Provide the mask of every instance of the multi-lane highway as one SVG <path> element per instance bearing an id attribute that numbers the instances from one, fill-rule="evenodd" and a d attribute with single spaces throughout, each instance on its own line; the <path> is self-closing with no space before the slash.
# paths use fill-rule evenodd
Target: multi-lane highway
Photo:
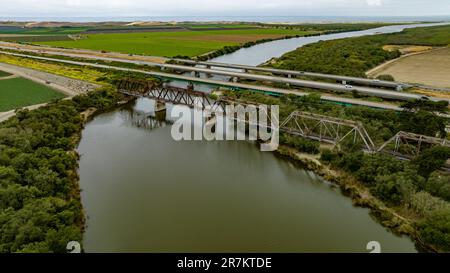
<path id="1" fill-rule="evenodd" d="M 398 90 L 405 88 L 410 87 L 410 85 L 405 83 L 386 81 L 379 80 L 375 79 L 369 79 L 354 77 L 335 75 L 302 71 L 284 70 L 265 67 L 243 65 L 237 64 L 233 64 L 214 62 L 210 62 L 198 61 L 183 59 L 172 59 L 179 63 L 204 66 L 208 68 L 213 68 L 238 69 L 246 72 L 249 71 L 253 71 L 270 73 L 276 75 L 283 75 L 289 78 L 295 76 L 304 76 L 325 79 L 340 81 L 342 82 L 358 84 L 370 86 L 392 88 Z"/>
<path id="2" fill-rule="evenodd" d="M 284 89 L 264 86 L 247 84 L 216 80 L 205 78 L 201 78 L 182 75 L 136 69 L 127 68 L 108 65 L 99 64 L 84 62 L 67 60 L 45 57 L 0 51 L 0 54 L 4 54 L 14 56 L 62 63 L 81 66 L 87 66 L 105 69 L 140 73 L 164 79 L 180 80 L 182 81 L 200 83 L 215 86 L 241 89 L 242 90 L 251 90 L 269 93 L 272 94 L 293 94 L 299 96 L 307 96 L 309 93 L 291 89 Z M 321 95 L 322 100 L 345 104 L 358 105 L 377 108 L 400 111 L 403 109 L 392 104 L 373 102 L 360 100 L 329 95 Z"/>
<path id="3" fill-rule="evenodd" d="M 103 61 L 129 63 L 139 65 L 146 65 L 154 67 L 158 67 L 163 70 L 168 70 L 184 72 L 191 72 L 196 76 L 200 76 L 200 74 L 226 76 L 236 80 L 243 79 L 252 80 L 262 82 L 269 82 L 293 86 L 320 90 L 350 93 L 357 93 L 366 96 L 371 96 L 389 99 L 400 100 L 423 99 L 432 99 L 416 94 L 363 86 L 355 86 L 344 84 L 339 84 L 324 82 L 282 77 L 266 75 L 260 75 L 246 72 L 230 71 L 185 65 L 181 65 L 135 60 L 98 56 L 98 54 L 76 53 L 52 50 L 47 48 L 37 49 L 26 48 L 9 46 L 9 45 L 0 44 L 0 48 L 12 50 L 18 50 L 28 52 L 77 58 L 82 58 Z"/>

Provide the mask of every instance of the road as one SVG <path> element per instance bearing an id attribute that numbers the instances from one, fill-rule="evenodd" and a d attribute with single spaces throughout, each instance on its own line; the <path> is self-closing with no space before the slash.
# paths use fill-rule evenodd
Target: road
<path id="1" fill-rule="evenodd" d="M 75 61 L 66 60 L 44 57 L 15 53 L 0 51 L 0 54 L 3 54 L 40 60 L 50 61 L 55 62 L 81 66 L 86 66 L 105 69 L 139 73 L 148 75 L 160 78 L 178 80 L 189 82 L 193 82 L 206 84 L 214 86 L 219 86 L 232 88 L 236 88 L 244 90 L 251 90 L 275 94 L 293 94 L 299 96 L 307 96 L 309 93 L 296 90 L 275 88 L 273 87 L 262 86 L 231 82 L 227 81 L 222 81 L 204 78 L 193 77 L 182 75 L 172 74 L 160 72 L 148 71 L 99 64 Z M 366 101 L 348 98 L 344 98 L 330 95 L 321 95 L 322 100 L 345 104 L 359 105 L 377 108 L 400 111 L 403 109 L 391 104 Z"/>
<path id="2" fill-rule="evenodd" d="M 213 68 L 218 68 L 237 69 L 245 71 L 254 71 L 265 72 L 270 73 L 276 75 L 284 75 L 289 77 L 294 76 L 305 76 L 318 78 L 335 80 L 343 82 L 360 84 L 372 86 L 394 88 L 394 89 L 403 88 L 409 87 L 409 85 L 404 83 L 387 81 L 383 81 L 374 79 L 368 79 L 355 77 L 343 76 L 303 71 L 284 70 L 264 67 L 251 66 L 235 64 L 231 64 L 215 62 L 204 62 L 182 59 L 172 59 L 177 62 L 182 63 L 193 65 L 199 65 L 208 67 Z"/>
<path id="3" fill-rule="evenodd" d="M 10 77 L 21 77 L 38 83 L 52 88 L 65 94 L 66 95 L 71 97 L 94 90 L 99 87 L 99 85 L 86 82 L 69 78 L 40 71 L 10 64 L 0 63 L 0 69 L 13 75 Z M 7 79 L 7 77 L 2 79 Z"/>
<path id="4" fill-rule="evenodd" d="M 81 58 L 104 61 L 110 61 L 135 64 L 138 65 L 145 65 L 178 71 L 187 72 L 191 72 L 195 74 L 203 73 L 207 75 L 217 75 L 226 76 L 231 78 L 253 80 L 262 82 L 266 81 L 300 87 L 339 92 L 350 93 L 356 92 L 362 95 L 378 97 L 389 99 L 402 100 L 421 99 L 425 96 L 418 94 L 386 90 L 382 89 L 358 86 L 353 86 L 314 81 L 296 79 L 247 73 L 212 69 L 197 67 L 178 65 L 126 59 L 106 57 L 95 55 L 76 53 L 72 53 L 56 51 L 45 49 L 39 50 L 26 48 L 28 49 L 18 49 L 27 52 L 62 56 L 76 58 Z M 13 50 L 17 50 L 17 48 L 0 44 L 0 48 Z"/>

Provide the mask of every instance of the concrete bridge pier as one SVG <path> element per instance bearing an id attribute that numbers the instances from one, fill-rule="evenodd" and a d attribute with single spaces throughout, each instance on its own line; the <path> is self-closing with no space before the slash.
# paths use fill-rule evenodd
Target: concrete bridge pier
<path id="1" fill-rule="evenodd" d="M 215 115 L 212 116 L 207 118 L 205 122 L 204 129 L 205 137 L 208 139 L 213 139 L 215 134 L 216 130 L 217 119 Z"/>
<path id="2" fill-rule="evenodd" d="M 155 113 L 166 111 L 166 104 L 164 102 L 156 101 L 155 108 Z"/>
<path id="3" fill-rule="evenodd" d="M 347 81 L 343 80 L 342 83 L 344 85 L 348 84 L 347 83 Z"/>
<path id="4" fill-rule="evenodd" d="M 200 77 L 200 73 L 196 71 L 192 71 L 191 74 L 192 77 L 198 77 L 196 78 Z"/>
<path id="5" fill-rule="evenodd" d="M 239 79 L 238 77 L 233 77 L 232 80 L 232 82 L 237 83 L 238 83 Z"/>

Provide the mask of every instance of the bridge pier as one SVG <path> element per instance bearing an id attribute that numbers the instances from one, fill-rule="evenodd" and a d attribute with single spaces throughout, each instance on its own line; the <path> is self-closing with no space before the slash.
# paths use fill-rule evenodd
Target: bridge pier
<path id="1" fill-rule="evenodd" d="M 239 79 L 238 77 L 232 77 L 232 82 L 236 83 L 240 80 Z"/>
<path id="2" fill-rule="evenodd" d="M 207 117 L 203 130 L 205 138 L 208 140 L 213 140 L 215 137 L 216 127 L 217 123 L 217 119 L 215 115 L 212 116 L 208 117 Z"/>
<path id="3" fill-rule="evenodd" d="M 166 104 L 164 102 L 156 101 L 155 106 L 155 113 L 166 111 Z"/>
<path id="4" fill-rule="evenodd" d="M 396 91 L 400 91 L 399 92 L 403 91 L 403 87 L 400 85 L 399 84 L 396 88 Z"/>
<path id="5" fill-rule="evenodd" d="M 198 77 L 196 78 L 200 77 L 200 73 L 196 71 L 192 71 L 191 74 L 192 77 Z"/>
<path id="6" fill-rule="evenodd" d="M 344 85 L 348 84 L 347 83 L 347 81 L 343 80 L 342 83 Z"/>

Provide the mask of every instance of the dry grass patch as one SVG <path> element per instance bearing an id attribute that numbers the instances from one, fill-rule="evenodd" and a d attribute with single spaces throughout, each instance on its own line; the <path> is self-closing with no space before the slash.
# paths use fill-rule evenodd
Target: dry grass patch
<path id="1" fill-rule="evenodd" d="M 408 54 L 422 52 L 427 51 L 433 49 L 433 47 L 429 46 L 425 46 L 405 45 L 386 45 L 382 47 L 384 48 L 383 49 L 390 52 L 397 50 L 399 50 L 401 54 Z"/>
<path id="2" fill-rule="evenodd" d="M 396 81 L 399 81 L 412 83 L 432 86 L 446 88 L 450 87 L 450 47 L 446 47 L 427 51 L 421 54 L 412 55 L 397 59 L 397 60 L 381 68 L 376 70 L 375 75 L 370 75 L 375 77 L 379 75 L 386 74 L 392 75 Z"/>

